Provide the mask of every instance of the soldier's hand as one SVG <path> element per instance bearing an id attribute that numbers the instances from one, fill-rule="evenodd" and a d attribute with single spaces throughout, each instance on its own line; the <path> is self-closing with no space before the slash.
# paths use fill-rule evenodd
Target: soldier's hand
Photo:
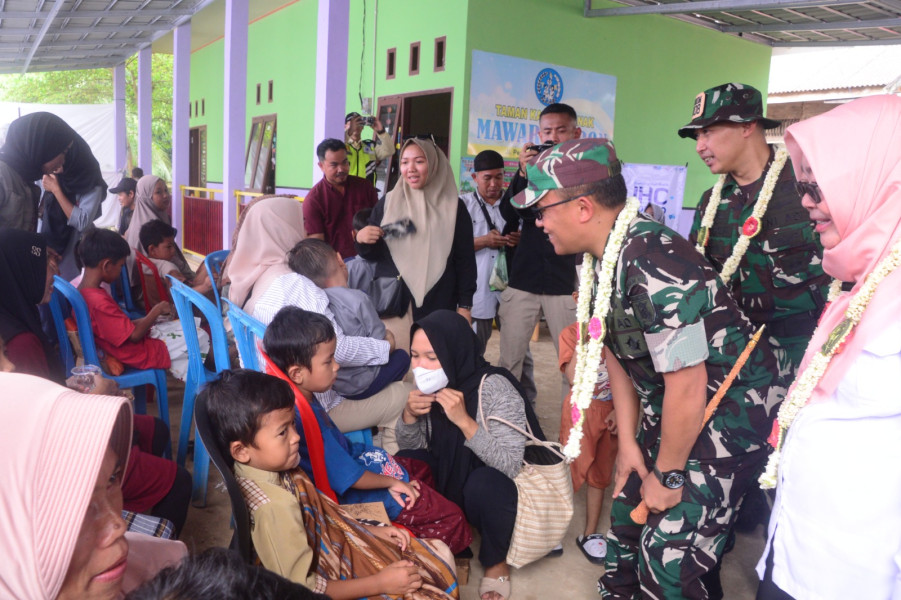
<path id="1" fill-rule="evenodd" d="M 644 477 L 641 493 L 643 499 L 647 505 L 650 512 L 656 514 L 662 512 L 671 508 L 680 502 L 682 497 L 682 488 L 674 489 L 670 489 L 662 485 L 655 474 L 652 473 Z"/>
<path id="2" fill-rule="evenodd" d="M 616 460 L 615 482 L 613 494 L 614 497 L 618 496 L 621 492 L 631 472 L 636 471 L 643 481 L 647 476 L 649 472 L 645 465 L 643 453 L 634 439 L 621 439 Z"/>

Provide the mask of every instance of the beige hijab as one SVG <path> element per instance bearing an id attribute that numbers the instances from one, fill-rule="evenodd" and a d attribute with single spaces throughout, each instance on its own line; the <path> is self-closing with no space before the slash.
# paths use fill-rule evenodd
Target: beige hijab
<path id="1" fill-rule="evenodd" d="M 234 247 L 228 271 L 231 282 L 229 299 L 252 315 L 257 299 L 263 295 L 273 281 L 282 275 L 292 272 L 287 263 L 287 253 L 294 245 L 305 237 L 303 221 L 302 204 L 293 198 L 274 197 L 261 200 L 244 211 L 244 221 Z"/>
<path id="2" fill-rule="evenodd" d="M 153 202 L 153 191 L 156 184 L 161 178 L 154 175 L 145 175 L 137 183 L 135 197 L 135 206 L 133 216 L 128 228 L 123 235 L 131 248 L 142 253 L 146 256 L 147 252 L 140 243 L 140 231 L 143 225 L 150 221 L 157 219 L 171 225 L 171 218 L 167 211 L 160 211 Z M 176 253 L 171 262 L 175 263 L 181 274 L 187 279 L 192 280 L 196 275 L 188 264 L 180 248 L 176 245 Z M 129 266 L 133 264 L 134 257 L 129 256 Z"/>
<path id="3" fill-rule="evenodd" d="M 428 162 L 428 181 L 423 189 L 413 190 L 402 176 L 393 189 L 387 196 L 382 224 L 392 223 L 404 218 L 410 218 L 416 227 L 416 232 L 401 238 L 386 240 L 391 256 L 401 276 L 412 294 L 416 306 L 421 306 L 425 296 L 444 273 L 454 237 L 457 210 L 459 201 L 458 192 L 450 165 L 444 153 L 438 149 L 432 141 L 413 138 L 407 141 L 402 148 L 401 153 L 411 144 L 415 144 L 421 148 Z"/>

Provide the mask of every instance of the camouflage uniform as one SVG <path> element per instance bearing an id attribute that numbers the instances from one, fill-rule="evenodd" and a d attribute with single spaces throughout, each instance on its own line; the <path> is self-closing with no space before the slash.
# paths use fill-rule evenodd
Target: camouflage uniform
<path id="1" fill-rule="evenodd" d="M 789 384 L 793 379 L 825 301 L 829 280 L 822 268 L 822 247 L 794 186 L 795 182 L 791 162 L 787 161 L 780 174 L 758 234 L 751 238 L 749 247 L 730 282 L 730 289 L 745 315 L 756 325 L 766 324 L 770 343 L 778 359 L 780 374 Z M 763 116 L 761 93 L 754 88 L 740 83 L 728 83 L 704 91 L 695 98 L 691 122 L 678 130 L 679 136 L 695 138 L 699 130 L 720 123 L 744 123 L 756 121 L 766 130 L 781 124 Z M 728 174 L 723 187 L 720 204 L 705 247 L 705 255 L 719 272 L 739 239 L 742 226 L 750 216 L 775 154 L 770 148 L 770 158 L 760 178 L 752 184 L 742 187 Z M 709 202 L 712 190 L 708 190 L 702 197 L 690 236 L 693 245 L 697 241 L 704 212 Z"/>
<path id="2" fill-rule="evenodd" d="M 825 301 L 830 280 L 822 268 L 822 248 L 811 221 L 796 192 L 792 166 L 789 160 L 782 170 L 766 212 L 761 220 L 761 231 L 750 240 L 750 245 L 730 283 L 733 295 L 746 316 L 756 325 L 767 324 L 767 333 L 779 363 L 780 374 L 789 382 L 793 380 Z M 751 185 L 742 188 L 728 175 L 722 191 L 721 202 L 705 248 L 705 255 L 719 272 L 740 237 L 742 225 L 751 214 L 765 176 L 774 156 L 771 149 L 771 157 L 761 177 Z M 712 194 L 710 189 L 703 194 L 690 235 L 691 242 L 696 243 L 703 215 Z"/>
<path id="3" fill-rule="evenodd" d="M 764 338 L 748 360 L 695 443 L 685 468 L 687 479 L 680 504 L 660 514 L 650 515 L 645 526 L 636 525 L 628 515 L 640 501 L 641 480 L 634 472 L 619 496 L 613 500 L 605 575 L 598 581 L 604 598 L 707 598 L 701 577 L 717 564 L 742 497 L 753 483 L 767 455 L 766 440 L 776 407 L 784 392 L 779 383 L 775 357 Z M 659 447 L 664 393 L 664 374 L 704 362 L 706 367 L 708 396 L 713 397 L 756 329 L 743 315 L 713 269 L 688 242 L 661 225 L 639 215 L 631 223 L 617 267 L 605 342 L 630 376 L 640 398 L 642 413 L 638 441 L 649 469 L 654 465 Z"/>

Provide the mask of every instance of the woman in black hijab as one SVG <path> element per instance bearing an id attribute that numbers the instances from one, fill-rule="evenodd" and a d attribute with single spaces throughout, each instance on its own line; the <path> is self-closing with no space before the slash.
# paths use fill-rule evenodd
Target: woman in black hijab
<path id="1" fill-rule="evenodd" d="M 52 170 L 45 172 L 42 180 L 44 191 L 41 201 L 43 212 L 41 216 L 41 232 L 46 238 L 49 246 L 61 255 L 60 275 L 67 280 L 74 278 L 79 272 L 75 259 L 75 248 L 83 232 L 88 229 L 100 214 L 101 205 L 106 196 L 107 185 L 103 179 L 98 161 L 93 155 L 87 142 L 62 119 L 50 113 L 34 113 L 35 119 L 40 123 L 48 144 L 50 140 L 67 142 L 60 163 L 50 165 Z"/>
<path id="2" fill-rule="evenodd" d="M 41 190 L 34 182 L 57 169 L 65 159 L 65 152 L 73 139 L 67 135 L 55 135 L 60 119 L 48 113 L 39 112 L 27 115 L 13 121 L 9 126 L 4 144 L 0 150 L 0 227 L 9 227 L 33 232 L 37 230 L 38 208 Z"/>
<path id="3" fill-rule="evenodd" d="M 432 466 L 438 491 L 463 508 L 469 522 L 479 530 L 482 539 L 479 558 L 486 571 L 479 590 L 483 598 L 510 597 L 510 569 L 506 562 L 517 510 L 517 491 L 513 479 L 521 468 L 527 438 L 506 425 L 493 421 L 486 428 L 482 425 L 491 416 L 498 416 L 524 429 L 527 422 L 537 438 L 544 439 L 535 414 L 512 375 L 507 370 L 491 366 L 482 357 L 481 343 L 464 317 L 450 310 L 437 310 L 416 322 L 412 327 L 411 362 L 418 389 L 412 391 L 396 431 L 401 454 L 424 460 Z"/>
<path id="4" fill-rule="evenodd" d="M 17 367 L 17 371 L 62 382 L 63 374 L 55 354 L 42 328 L 37 305 L 49 302 L 52 291 L 53 276 L 58 273 L 59 255 L 48 247 L 43 237 L 37 234 L 20 230 L 0 228 L 0 295 L 0 337 L 4 340 L 8 357 Z"/>

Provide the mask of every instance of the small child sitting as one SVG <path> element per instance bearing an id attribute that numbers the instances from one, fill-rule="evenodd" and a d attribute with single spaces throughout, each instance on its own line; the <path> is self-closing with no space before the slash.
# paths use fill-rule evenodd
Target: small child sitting
<path id="1" fill-rule="evenodd" d="M 311 408 L 320 432 L 311 431 L 313 436 L 321 436 L 329 487 L 336 492 L 341 503 L 382 502 L 390 519 L 407 527 L 416 535 L 438 538 L 448 545 L 455 554 L 465 550 L 472 541 L 471 533 L 462 510 L 427 484 L 432 480 L 430 468 L 422 461 L 392 456 L 381 448 L 349 443 L 313 395 L 329 390 L 340 367 L 334 360 L 336 337 L 329 319 L 319 314 L 289 306 L 280 310 L 266 329 L 263 345 L 272 367 L 279 370 L 273 374 L 291 381 L 298 390 L 297 403 L 307 403 Z M 304 439 L 301 445 L 301 467 L 309 473 L 314 473 L 310 448 L 316 448 Z"/>
<path id="2" fill-rule="evenodd" d="M 295 245 L 288 255 L 288 264 L 293 271 L 308 278 L 328 296 L 330 309 L 334 315 L 337 323 L 346 335 L 386 339 L 394 346 L 393 336 L 382 323 L 370 298 L 366 293 L 347 287 L 348 275 L 347 267 L 339 254 L 323 240 L 306 238 Z M 364 399 L 377 393 L 393 382 L 402 380 L 409 369 L 410 359 L 406 351 L 394 349 L 390 354 L 388 362 L 383 365 L 346 367 L 340 371 L 334 385 L 335 391 L 349 400 Z"/>
<path id="3" fill-rule="evenodd" d="M 300 437 L 295 429 L 294 396 L 288 384 L 280 379 L 248 370 L 226 371 L 202 391 L 200 401 L 206 403 L 216 447 L 232 465 L 251 515 L 251 536 L 254 547 L 264 567 L 336 600 L 378 596 L 382 594 L 398 597 L 415 592 L 417 598 L 439 599 L 458 598 L 459 592 L 447 549 L 439 542 L 425 542 L 398 528 L 365 525 L 347 516 L 332 500 L 320 493 L 298 465 Z M 325 371 L 314 367 L 310 374 L 322 372 L 330 379 Z"/>
<path id="4" fill-rule="evenodd" d="M 171 275 L 175 279 L 185 283 L 201 294 L 206 294 L 212 290 L 212 286 L 208 277 L 196 277 L 192 279 L 186 279 L 172 259 L 177 254 L 177 246 L 175 240 L 177 230 L 158 218 L 147 222 L 141 227 L 139 234 L 142 247 L 146 250 L 147 256 L 156 267 L 161 278 L 168 283 L 167 275 Z M 155 286 L 148 286 L 148 292 L 155 294 L 156 290 Z M 151 304 L 160 300 L 156 298 L 151 298 Z M 146 271 L 145 276 L 150 275 Z"/>
<path id="5" fill-rule="evenodd" d="M 586 524 L 582 535 L 577 536 L 576 543 L 587 559 L 594 564 L 604 564 L 606 553 L 606 541 L 603 534 L 597 533 L 599 519 L 603 510 L 604 492 L 611 482 L 618 445 L 615 416 L 608 373 L 603 359 L 600 364 L 591 404 L 585 412 L 580 454 L 570 465 L 574 492 L 579 490 L 587 482 Z M 576 363 L 575 356 L 578 339 L 578 323 L 573 323 L 561 331 L 559 338 L 559 367 L 571 385 L 574 381 Z M 560 438 L 562 445 L 568 441 L 572 424 L 572 390 L 563 402 L 561 419 Z M 578 292 L 572 294 L 578 303 Z"/>
<path id="6" fill-rule="evenodd" d="M 132 321 L 105 289 L 101 288 L 102 283 L 110 284 L 120 277 L 122 268 L 130 252 L 128 244 L 120 235 L 110 230 L 94 228 L 83 235 L 79 250 L 84 269 L 79 289 L 87 304 L 97 345 L 104 353 L 117 359 L 124 365 L 140 369 L 166 368 L 175 377 L 184 381 L 187 375 L 188 361 L 187 345 L 178 320 L 156 323 L 160 315 L 169 315 L 171 311 L 170 303 L 163 301 L 154 305 L 145 317 Z M 201 350 L 204 360 L 210 344 L 209 335 L 204 331 L 198 329 Z"/>
<path id="7" fill-rule="evenodd" d="M 350 259 L 346 262 L 348 273 L 348 278 L 347 287 L 354 289 L 360 290 L 368 294 L 370 287 L 375 276 L 376 263 L 365 259 L 358 255 Z M 373 208 L 365 208 L 358 211 L 354 214 L 352 222 L 352 232 L 353 238 L 355 241 L 358 231 L 367 226 Z"/>

